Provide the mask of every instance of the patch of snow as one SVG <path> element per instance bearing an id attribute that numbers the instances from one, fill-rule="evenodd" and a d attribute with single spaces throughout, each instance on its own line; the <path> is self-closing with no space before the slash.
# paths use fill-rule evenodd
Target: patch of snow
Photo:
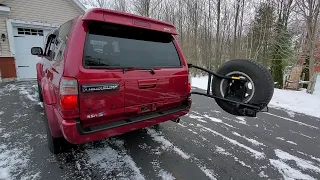
<path id="1" fill-rule="evenodd" d="M 295 145 L 297 145 L 295 142 L 291 141 L 285 141 L 288 143 Z"/>
<path id="2" fill-rule="evenodd" d="M 241 116 L 239 116 L 237 117 L 235 118 L 241 121 L 245 121 L 245 118 Z"/>
<path id="3" fill-rule="evenodd" d="M 209 115 L 204 115 L 205 118 L 209 119 L 214 122 L 221 123 L 228 126 L 229 127 L 237 129 L 238 128 L 236 128 L 233 126 L 224 122 L 220 119 L 208 116 Z"/>
<path id="4" fill-rule="evenodd" d="M 286 111 L 288 115 L 292 118 L 296 117 L 295 116 L 295 112 L 291 111 Z"/>
<path id="5" fill-rule="evenodd" d="M 297 132 L 290 130 L 289 129 L 290 132 L 301 135 L 302 136 L 306 137 L 310 139 L 313 139 L 313 137 L 300 133 L 302 132 Z"/>
<path id="6" fill-rule="evenodd" d="M 228 152 L 225 152 L 227 151 L 223 148 L 218 146 L 216 146 L 216 151 L 221 154 L 224 155 L 230 156 L 233 155 Z"/>
<path id="7" fill-rule="evenodd" d="M 268 178 L 268 176 L 263 172 L 265 171 L 261 171 L 258 175 L 262 178 Z"/>
<path id="8" fill-rule="evenodd" d="M 213 180 L 217 180 L 213 171 L 208 169 L 204 166 L 198 165 L 198 166 L 202 172 L 204 172 L 207 177 L 209 177 L 209 179 Z"/>
<path id="9" fill-rule="evenodd" d="M 251 156 L 255 157 L 257 159 L 263 159 L 265 158 L 265 154 L 262 152 L 257 151 L 251 148 L 240 143 L 235 140 L 225 136 L 211 129 L 206 127 L 199 124 L 197 124 L 197 126 L 205 129 L 211 132 L 215 135 L 217 135 L 228 141 L 233 144 L 243 148 L 250 152 L 251 154 Z"/>
<path id="10" fill-rule="evenodd" d="M 205 90 L 207 89 L 208 79 L 208 77 L 206 76 L 200 76 L 202 77 L 196 76 L 198 77 L 192 77 L 191 85 L 194 87 L 195 87 Z"/>
<path id="11" fill-rule="evenodd" d="M 163 179 L 161 180 L 172 180 L 176 179 L 176 178 L 172 176 L 172 174 L 166 171 L 162 170 L 160 170 L 159 172 L 159 176 Z"/>
<path id="12" fill-rule="evenodd" d="M 251 143 L 256 146 L 265 146 L 263 143 L 259 142 L 258 141 L 254 139 L 248 138 L 245 136 L 243 136 L 236 132 L 232 132 L 233 134 L 239 137 L 241 137 L 245 139 Z"/>
<path id="13" fill-rule="evenodd" d="M 216 110 L 211 110 L 209 111 L 219 114 L 217 113 L 222 113 L 220 111 Z"/>
<path id="14" fill-rule="evenodd" d="M 306 156 L 308 156 L 312 159 L 318 161 L 320 164 L 320 158 L 317 158 L 311 155 L 309 155 L 305 153 L 298 151 L 297 152 Z"/>
<path id="15" fill-rule="evenodd" d="M 236 157 L 230 153 L 229 152 L 225 152 L 227 151 L 223 148 L 218 146 L 216 146 L 216 151 L 221 154 L 223 155 L 230 156 L 233 158 L 234 158 L 234 160 L 238 162 L 243 166 L 251 169 L 251 166 L 250 166 L 246 164 L 242 161 L 237 158 L 239 157 Z"/>
<path id="16" fill-rule="evenodd" d="M 237 121 L 238 123 L 243 124 L 247 124 L 245 118 L 240 116 L 236 117 L 236 119 L 240 121 Z"/>
<path id="17" fill-rule="evenodd" d="M 198 121 L 205 123 L 207 123 L 207 121 L 203 120 L 202 121 L 203 117 L 194 115 L 190 114 L 192 115 L 187 116 L 190 118 L 195 119 Z"/>
<path id="18" fill-rule="evenodd" d="M 8 133 L 3 134 L 1 137 L 6 138 L 10 137 L 10 134 Z"/>
<path id="19" fill-rule="evenodd" d="M 7 84 L 3 89 L 6 91 L 10 92 L 16 90 L 17 90 L 17 86 L 14 84 Z"/>
<path id="20" fill-rule="evenodd" d="M 296 162 L 297 166 L 304 170 L 311 170 L 315 172 L 320 173 L 320 168 L 314 165 L 313 164 L 312 162 L 292 155 L 279 149 L 275 149 L 275 152 L 276 156 L 285 161 L 289 161 L 291 160 Z"/>
<path id="21" fill-rule="evenodd" d="M 270 159 L 270 164 L 276 168 L 283 176 L 284 180 L 293 180 L 297 179 L 302 180 L 314 180 L 316 179 L 306 174 L 304 174 L 298 170 L 293 168 L 292 168 L 288 165 L 282 161 L 278 160 Z"/>
<path id="22" fill-rule="evenodd" d="M 154 160 L 150 163 L 152 164 L 155 171 L 158 172 L 158 176 L 163 180 L 173 180 L 177 178 L 173 177 L 172 173 L 170 173 L 160 168 L 160 164 L 159 160 Z"/>
<path id="23" fill-rule="evenodd" d="M 101 171 L 107 174 L 116 171 L 123 172 L 125 167 L 126 168 L 131 170 L 133 174 L 130 174 L 130 178 L 133 175 L 134 179 L 143 180 L 145 179 L 143 175 L 141 174 L 140 170 L 130 156 L 125 153 L 125 150 L 117 151 L 114 149 L 106 145 L 106 147 L 101 148 L 87 149 L 86 152 L 88 154 L 89 158 L 88 162 L 91 164 L 96 165 L 103 170 Z M 120 149 L 124 149 L 123 147 L 119 147 Z M 117 145 L 117 142 L 113 144 Z"/>
<path id="24" fill-rule="evenodd" d="M 34 102 L 35 102 L 39 101 L 37 99 L 38 94 L 37 93 L 35 94 L 29 94 L 31 93 L 27 91 L 25 87 L 21 86 L 23 87 L 19 87 L 19 93 L 26 96 L 28 99 Z"/>
<path id="25" fill-rule="evenodd" d="M 284 140 L 282 141 L 286 140 L 282 137 L 276 137 L 276 139 L 280 140 Z"/>
<path id="26" fill-rule="evenodd" d="M 305 92 L 307 91 L 295 91 L 291 90 L 275 89 L 273 97 L 270 103 L 270 107 L 278 107 L 292 111 L 312 116 L 319 117 L 320 117 L 320 110 L 319 112 L 320 107 L 320 103 L 318 103 L 320 100 L 320 96 L 312 95 Z"/>
<path id="27" fill-rule="evenodd" d="M 40 177 L 41 172 L 37 172 L 36 174 L 25 176 L 21 177 L 21 180 L 36 180 L 41 179 L 41 175 Z"/>
<path id="28" fill-rule="evenodd" d="M 301 135 L 308 138 L 312 139 L 314 138 L 301 133 L 298 133 Z"/>
<path id="29" fill-rule="evenodd" d="M 288 90 L 276 89 L 275 88 L 273 97 L 270 103 L 270 107 L 287 109 L 288 110 L 308 115 L 318 117 L 320 118 L 320 103 L 318 103 L 320 100 L 320 75 L 317 80 L 315 91 L 314 95 L 308 94 L 304 91 L 298 91 Z M 195 87 L 205 90 L 207 89 L 208 76 L 203 76 L 201 77 L 193 77 L 192 80 L 192 86 Z"/>
<path id="30" fill-rule="evenodd" d="M 182 158 L 187 159 L 191 158 L 190 157 L 187 153 L 183 152 L 182 150 L 175 146 L 169 141 L 162 136 L 161 134 L 157 132 L 153 129 L 149 128 L 147 128 L 147 133 L 156 141 L 162 144 L 164 149 L 172 150 L 182 157 Z"/>
<path id="31" fill-rule="evenodd" d="M 9 148 L 5 145 L 3 144 L 1 145 L 0 146 L 0 179 L 5 179 L 7 180 L 16 179 L 16 175 L 17 175 L 23 172 L 23 171 L 27 166 L 29 159 L 23 155 L 24 151 L 29 150 L 27 149 L 20 150 L 18 149 L 7 149 Z"/>
<path id="32" fill-rule="evenodd" d="M 4 115 L 4 111 L 0 111 L 0 117 L 3 113 Z"/>
<path id="33" fill-rule="evenodd" d="M 131 157 L 127 155 L 124 156 L 124 160 L 128 165 L 129 163 L 130 168 L 134 171 L 135 177 L 135 179 L 139 180 L 143 180 L 145 179 L 143 175 L 141 174 L 140 170 L 135 163 Z"/>
<path id="34" fill-rule="evenodd" d="M 182 127 L 186 128 L 187 126 L 184 125 L 180 123 L 178 123 L 176 124 Z"/>
<path id="35" fill-rule="evenodd" d="M 39 102 L 38 104 L 41 108 L 45 107 L 43 105 L 43 102 Z"/>
<path id="36" fill-rule="evenodd" d="M 301 122 L 288 118 L 276 115 L 271 113 L 266 112 L 264 113 L 275 117 L 276 117 L 289 121 L 296 123 L 300 125 L 303 125 L 311 128 L 318 129 L 320 128 Z"/>
<path id="37" fill-rule="evenodd" d="M 192 133 L 197 135 L 199 134 L 191 129 L 188 129 L 188 131 L 192 132 Z"/>

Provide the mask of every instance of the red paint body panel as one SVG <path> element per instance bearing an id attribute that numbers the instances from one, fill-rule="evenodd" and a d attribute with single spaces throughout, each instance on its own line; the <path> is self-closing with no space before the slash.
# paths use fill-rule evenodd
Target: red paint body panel
<path id="1" fill-rule="evenodd" d="M 152 19 L 125 13 L 102 9 L 91 9 L 83 15 L 75 19 L 72 27 L 62 56 L 57 61 L 50 61 L 44 56 L 41 62 L 37 64 L 37 79 L 41 87 L 50 131 L 53 137 L 63 137 L 73 144 L 80 144 L 97 140 L 117 135 L 163 122 L 175 119 L 188 113 L 189 107 L 185 110 L 168 115 L 107 130 L 85 135 L 81 135 L 76 127 L 76 120 L 80 120 L 82 127 L 89 127 L 95 125 L 103 124 L 136 116 L 146 112 L 166 110 L 180 106 L 186 100 L 191 104 L 189 97 L 188 84 L 188 74 L 189 72 L 185 58 L 178 43 L 173 37 L 173 41 L 181 61 L 181 67 L 173 68 L 155 68 L 155 75 L 145 70 L 135 70 L 124 72 L 120 69 L 86 69 L 83 65 L 83 55 L 88 28 L 88 21 L 97 21 L 123 25 L 163 32 L 174 35 L 177 33 L 173 25 Z M 62 110 L 60 103 L 60 82 L 63 77 L 67 77 L 75 79 L 78 85 L 78 108 L 71 110 Z M 81 90 L 82 85 L 95 85 L 104 83 L 119 83 L 119 89 L 115 91 L 83 92 Z M 148 107 L 147 110 L 142 110 L 142 107 Z"/>
<path id="2" fill-rule="evenodd" d="M 124 25 L 129 26 L 133 26 L 142 28 L 147 29 L 169 33 L 174 35 L 178 34 L 174 26 L 174 25 L 164 22 L 149 18 L 135 15 L 123 12 L 119 12 L 117 11 L 99 8 L 94 8 L 90 10 L 89 10 L 83 15 L 82 20 L 85 21 L 93 21 L 91 20 L 98 21 Z"/>

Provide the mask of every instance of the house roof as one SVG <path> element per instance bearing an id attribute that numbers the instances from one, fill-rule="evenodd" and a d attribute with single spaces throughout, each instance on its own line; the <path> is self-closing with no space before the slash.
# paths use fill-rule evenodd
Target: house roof
<path id="1" fill-rule="evenodd" d="M 85 12 L 87 8 L 78 0 L 67 0 L 74 5 L 76 7 L 78 8 L 76 9 L 80 9 L 78 10 L 84 13 Z"/>

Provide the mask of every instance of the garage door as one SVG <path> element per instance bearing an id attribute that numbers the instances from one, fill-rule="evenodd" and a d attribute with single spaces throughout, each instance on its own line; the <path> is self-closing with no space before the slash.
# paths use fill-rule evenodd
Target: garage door
<path id="1" fill-rule="evenodd" d="M 15 56 L 15 60 L 17 71 L 17 75 L 19 79 L 31 79 L 36 78 L 36 65 L 38 61 L 39 63 L 40 58 L 31 54 L 30 52 L 32 47 L 41 47 L 43 48 L 45 38 L 49 31 L 49 30 L 40 29 L 28 28 L 16 27 L 18 28 L 14 28 L 14 36 Z"/>

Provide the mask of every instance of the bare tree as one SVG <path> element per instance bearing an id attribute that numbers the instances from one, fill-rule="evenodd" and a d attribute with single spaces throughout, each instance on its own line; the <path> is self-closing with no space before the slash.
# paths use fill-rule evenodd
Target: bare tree
<path id="1" fill-rule="evenodd" d="M 129 10 L 128 6 L 129 4 L 125 1 L 127 0 L 114 0 L 113 4 L 113 8 L 116 10 L 126 12 L 130 11 Z"/>
<path id="2" fill-rule="evenodd" d="M 108 8 L 109 6 L 109 0 L 80 0 L 83 4 L 93 6 L 93 7 Z"/>
<path id="3" fill-rule="evenodd" d="M 234 58 L 236 57 L 237 47 L 237 35 L 239 15 L 240 5 L 240 1 L 242 0 L 236 0 L 235 5 L 235 12 L 234 27 L 233 42 L 233 53 L 232 57 Z"/>
<path id="4" fill-rule="evenodd" d="M 151 0 L 133 0 L 132 3 L 134 7 L 136 12 L 140 15 L 148 17 L 150 16 L 150 10 Z"/>
<path id="5" fill-rule="evenodd" d="M 316 84 L 317 73 L 314 72 L 315 60 L 315 46 L 318 34 L 318 20 L 320 8 L 320 1 L 318 0 L 297 0 L 297 5 L 299 9 L 305 20 L 307 32 L 307 36 L 306 41 L 307 49 L 309 60 L 309 72 L 310 82 L 308 85 L 307 92 L 312 94 L 314 92 L 315 82 Z"/>
<path id="6" fill-rule="evenodd" d="M 221 8 L 221 0 L 218 0 L 217 3 L 216 10 L 217 8 L 217 16 L 216 20 L 217 22 L 216 35 L 215 39 L 216 37 L 215 58 L 217 63 L 221 64 L 220 47 L 220 30 Z"/>

